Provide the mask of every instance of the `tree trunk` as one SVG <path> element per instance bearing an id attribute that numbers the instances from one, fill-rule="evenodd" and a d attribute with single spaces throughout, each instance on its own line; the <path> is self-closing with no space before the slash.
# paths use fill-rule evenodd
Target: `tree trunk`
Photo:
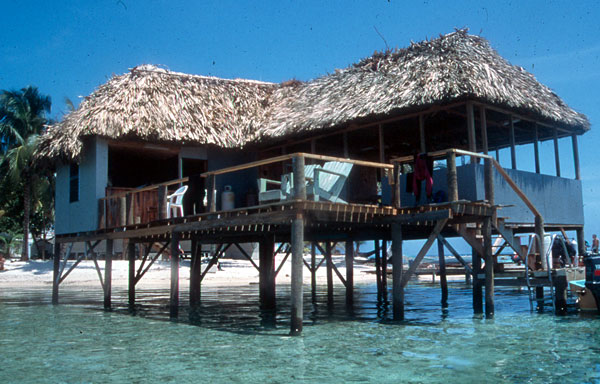
<path id="1" fill-rule="evenodd" d="M 23 240 L 21 256 L 21 261 L 29 261 L 29 250 L 28 246 L 29 234 L 30 210 L 31 188 L 31 179 L 29 175 L 26 174 L 24 184 L 24 208 L 23 231 Z"/>

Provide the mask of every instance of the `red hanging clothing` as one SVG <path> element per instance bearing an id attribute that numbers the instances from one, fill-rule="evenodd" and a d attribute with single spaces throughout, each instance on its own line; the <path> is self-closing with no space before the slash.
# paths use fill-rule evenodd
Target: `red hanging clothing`
<path id="1" fill-rule="evenodd" d="M 424 155 L 416 155 L 414 164 L 413 187 L 413 192 L 418 198 L 420 194 L 421 181 L 426 180 L 426 193 L 428 198 L 431 198 L 432 194 L 433 183 L 433 179 L 428 166 L 427 161 L 427 156 L 423 154 Z"/>

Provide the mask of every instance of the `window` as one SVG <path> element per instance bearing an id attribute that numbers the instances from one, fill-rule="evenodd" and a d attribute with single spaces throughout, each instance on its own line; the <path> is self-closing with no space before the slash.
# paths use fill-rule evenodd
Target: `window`
<path id="1" fill-rule="evenodd" d="M 74 202 L 79 201 L 79 165 L 75 163 L 70 165 L 69 182 L 69 202 Z"/>

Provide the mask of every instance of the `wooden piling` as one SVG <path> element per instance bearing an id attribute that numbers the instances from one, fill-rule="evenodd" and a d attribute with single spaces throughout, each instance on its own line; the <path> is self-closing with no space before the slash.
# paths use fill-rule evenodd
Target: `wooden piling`
<path id="1" fill-rule="evenodd" d="M 291 277 L 291 315 L 290 336 L 300 335 L 302 331 L 303 311 L 303 261 L 304 219 L 300 212 L 292 221 L 291 232 L 291 246 L 292 254 Z"/>
<path id="2" fill-rule="evenodd" d="M 473 280 L 472 284 L 473 296 L 473 309 L 475 314 L 479 314 L 483 313 L 483 297 L 482 284 L 479 275 L 481 274 L 482 270 L 481 258 L 477 251 L 473 247 L 472 252 L 472 258 Z"/>
<path id="3" fill-rule="evenodd" d="M 130 239 L 127 244 L 127 254 L 129 266 L 128 275 L 129 275 L 128 288 L 128 303 L 131 310 L 135 307 L 135 287 L 136 283 L 135 274 L 136 273 L 135 266 L 135 257 L 136 259 L 135 250 L 135 243 Z"/>
<path id="4" fill-rule="evenodd" d="M 201 283 L 200 279 L 201 273 L 201 245 L 198 241 L 196 237 L 192 237 L 191 242 L 191 255 L 190 276 L 189 299 L 191 307 L 196 307 L 200 303 L 201 295 Z"/>
<path id="5" fill-rule="evenodd" d="M 274 250 L 274 241 L 273 237 L 266 237 L 259 241 L 259 289 L 260 305 L 262 309 L 266 309 L 268 310 L 276 308 L 276 288 L 275 273 Z"/>
<path id="6" fill-rule="evenodd" d="M 447 174 L 448 196 L 448 202 L 458 201 L 458 183 L 457 179 L 456 158 L 456 154 L 452 151 L 448 151 L 447 156 Z"/>
<path id="7" fill-rule="evenodd" d="M 568 284 L 566 276 L 556 276 L 554 280 L 555 298 L 555 315 L 565 315 L 567 312 L 567 290 Z"/>
<path id="8" fill-rule="evenodd" d="M 543 270 L 547 270 L 551 266 L 548 266 L 546 260 L 543 247 L 544 237 L 545 236 L 544 221 L 542 216 L 539 215 L 535 217 L 535 232 L 539 239 L 539 243 L 538 246 L 539 250 L 540 262 Z"/>
<path id="9" fill-rule="evenodd" d="M 354 249 L 354 241 L 345 241 L 345 255 L 346 277 L 346 302 L 347 306 L 352 306 L 354 300 L 353 295 L 353 290 L 354 286 L 353 279 Z"/>
<path id="10" fill-rule="evenodd" d="M 106 242 L 105 258 L 104 281 L 104 309 L 111 309 L 111 301 L 112 279 L 112 263 L 114 248 L 114 243 L 112 239 L 107 239 Z"/>
<path id="11" fill-rule="evenodd" d="M 402 243 L 402 229 L 401 225 L 397 223 L 393 223 L 391 226 L 392 248 L 393 280 L 392 281 L 393 287 L 392 291 L 393 297 L 393 319 L 399 321 L 404 320 L 404 289 L 402 285 L 403 266 Z"/>
<path id="12" fill-rule="evenodd" d="M 388 295 L 387 288 L 388 287 L 387 280 L 387 270 L 388 270 L 387 266 L 388 262 L 387 242 L 383 239 L 381 249 L 381 276 L 382 296 L 382 300 L 387 302 Z"/>
<path id="13" fill-rule="evenodd" d="M 314 302 L 316 299 L 316 285 L 317 287 L 316 278 L 316 246 L 314 242 L 312 242 L 311 245 L 311 270 L 310 268 L 311 274 L 311 295 Z"/>
<path id="14" fill-rule="evenodd" d="M 327 299 L 329 304 L 333 304 L 333 265 L 331 247 L 331 242 L 327 241 L 325 244 L 325 250 L 326 266 L 327 288 Z"/>
<path id="15" fill-rule="evenodd" d="M 172 232 L 171 237 L 171 273 L 170 296 L 170 317 L 175 319 L 178 315 L 179 301 L 179 260 L 180 258 L 179 251 L 180 233 L 176 232 Z"/>
<path id="16" fill-rule="evenodd" d="M 444 309 L 448 306 L 448 289 L 446 271 L 446 267 L 444 251 L 444 244 L 439 238 L 437 241 L 438 247 L 439 269 L 439 273 L 441 289 L 441 304 Z"/>
<path id="17" fill-rule="evenodd" d="M 55 239 L 53 259 L 53 265 L 52 298 L 52 304 L 56 305 L 59 301 L 59 284 L 60 262 L 60 256 L 61 244 L 56 241 Z"/>
<path id="18" fill-rule="evenodd" d="M 377 298 L 379 302 L 382 298 L 382 290 L 381 267 L 381 260 L 380 245 L 379 240 L 375 240 L 374 243 L 375 260 L 376 276 Z"/>
<path id="19" fill-rule="evenodd" d="M 492 233 L 491 217 L 483 218 L 482 231 L 484 247 L 485 267 L 485 314 L 486 318 L 493 318 L 494 314 L 494 268 L 493 264 L 492 241 L 491 237 Z"/>
<path id="20" fill-rule="evenodd" d="M 584 229 L 579 227 L 576 231 L 576 235 L 578 248 L 578 253 L 580 260 L 583 260 L 583 257 L 585 253 L 585 246 Z"/>

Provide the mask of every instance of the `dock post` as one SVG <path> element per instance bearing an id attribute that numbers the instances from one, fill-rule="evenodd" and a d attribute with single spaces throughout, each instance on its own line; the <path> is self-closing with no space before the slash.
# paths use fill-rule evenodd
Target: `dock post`
<path id="1" fill-rule="evenodd" d="M 300 335 L 302 331 L 303 311 L 303 250 L 304 228 L 304 218 L 300 212 L 292 222 L 291 235 L 292 261 L 291 276 L 291 323 L 290 336 Z"/>
<path id="2" fill-rule="evenodd" d="M 104 309 L 111 309 L 111 301 L 112 279 L 112 263 L 114 247 L 114 243 L 112 239 L 107 239 L 106 242 L 105 259 L 104 282 Z"/>
<path id="3" fill-rule="evenodd" d="M 584 231 L 583 227 L 581 228 L 576 229 L 576 236 L 578 248 L 577 253 L 578 251 L 579 260 L 582 261 L 585 253 L 585 244 Z"/>
<path id="4" fill-rule="evenodd" d="M 535 217 L 535 232 L 539 239 L 539 250 L 540 262 L 543 270 L 547 270 L 552 266 L 548 266 L 546 260 L 544 253 L 544 240 L 545 234 L 544 225 L 544 221 L 542 216 L 539 215 Z"/>
<path id="5" fill-rule="evenodd" d="M 136 256 L 135 251 L 135 244 L 132 239 L 129 239 L 127 243 L 127 249 L 128 265 L 129 269 L 128 272 L 129 277 L 128 286 L 128 302 L 130 309 L 134 309 L 135 303 L 135 287 L 136 283 L 135 274 L 136 273 L 135 268 L 135 260 Z"/>
<path id="6" fill-rule="evenodd" d="M 346 277 L 346 306 L 353 306 L 353 292 L 354 284 L 353 280 L 354 250 L 354 241 L 345 241 L 345 255 Z"/>
<path id="7" fill-rule="evenodd" d="M 316 246 L 314 242 L 311 242 L 311 291 L 312 301 L 315 302 L 316 300 L 316 250 Z"/>
<path id="8" fill-rule="evenodd" d="M 53 259 L 53 265 L 52 298 L 52 304 L 58 304 L 59 298 L 59 284 L 60 260 L 60 252 L 61 248 L 60 244 L 55 239 Z"/>
<path id="9" fill-rule="evenodd" d="M 178 316 L 179 298 L 179 249 L 180 233 L 176 232 L 172 232 L 171 237 L 171 273 L 170 296 L 170 318 L 175 318 Z"/>
<path id="10" fill-rule="evenodd" d="M 383 239 L 381 249 L 381 276 L 382 296 L 382 300 L 386 303 L 388 298 L 387 285 L 387 263 L 388 259 L 387 248 L 387 242 Z"/>
<path id="11" fill-rule="evenodd" d="M 290 335 L 294 336 L 300 335 L 302 331 L 303 311 L 303 261 L 304 233 L 304 219 L 302 211 L 298 211 L 295 218 L 292 220 L 291 231 L 291 248 L 292 252 L 291 279 L 291 312 Z M 293 164 L 294 186 L 294 198 L 297 200 L 306 200 L 306 195 L 305 160 L 303 156 L 297 156 L 292 159 Z"/>
<path id="12" fill-rule="evenodd" d="M 491 229 L 491 217 L 487 217 L 483 219 L 482 231 L 484 247 L 485 267 L 485 316 L 490 319 L 494 317 L 494 272 L 492 246 Z"/>
<path id="13" fill-rule="evenodd" d="M 193 236 L 191 240 L 191 254 L 190 277 L 190 282 L 189 295 L 190 307 L 194 308 L 200 303 L 201 295 L 201 284 L 200 280 L 201 270 L 201 253 L 200 251 L 201 245 L 198 241 L 197 237 Z"/>
<path id="14" fill-rule="evenodd" d="M 265 237 L 259 241 L 259 293 L 261 309 L 266 309 L 268 310 L 276 308 L 276 289 L 275 274 L 274 251 L 274 241 L 273 237 Z"/>
<path id="15" fill-rule="evenodd" d="M 441 290 L 441 302 L 442 308 L 448 307 L 448 289 L 446 272 L 446 268 L 444 250 L 444 245 L 440 239 L 437 240 L 438 248 L 439 267 L 439 271 Z"/>
<path id="16" fill-rule="evenodd" d="M 332 257 L 331 242 L 327 241 L 325 244 L 326 269 L 327 287 L 327 300 L 329 305 L 333 305 L 333 264 Z"/>
<path id="17" fill-rule="evenodd" d="M 472 281 L 473 299 L 473 309 L 475 314 L 479 314 L 483 313 L 483 297 L 482 286 L 481 281 L 479 277 L 482 271 L 481 258 L 477 251 L 473 247 L 472 252 L 472 261 L 473 277 Z"/>
<path id="18" fill-rule="evenodd" d="M 535 287 L 536 305 L 536 310 L 540 312 L 543 312 L 544 306 L 544 287 L 542 286 L 537 286 Z"/>
<path id="19" fill-rule="evenodd" d="M 380 300 L 381 302 L 382 296 L 382 291 L 381 286 L 382 288 L 381 269 L 381 261 L 380 244 L 378 239 L 374 241 L 375 262 L 376 274 L 377 299 L 379 303 Z"/>
<path id="20" fill-rule="evenodd" d="M 565 315 L 567 312 L 567 290 L 568 284 L 566 276 L 556 276 L 554 281 L 555 297 L 556 300 L 555 305 L 555 315 Z"/>
<path id="21" fill-rule="evenodd" d="M 402 235 L 402 226 L 398 223 L 393 223 L 391 226 L 392 248 L 392 268 L 393 276 L 392 280 L 393 288 L 392 292 L 393 296 L 393 319 L 399 321 L 404 320 L 404 289 L 402 285 L 403 275 Z"/>

